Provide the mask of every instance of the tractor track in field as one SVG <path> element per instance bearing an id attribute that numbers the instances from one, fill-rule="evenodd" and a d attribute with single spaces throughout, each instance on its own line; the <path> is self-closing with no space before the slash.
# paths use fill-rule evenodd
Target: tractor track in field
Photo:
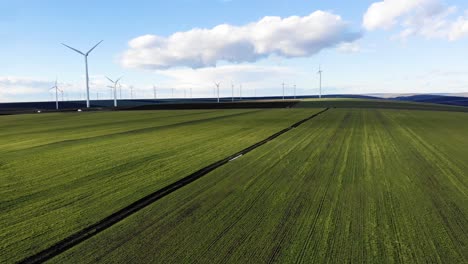
<path id="1" fill-rule="evenodd" d="M 39 252 L 20 261 L 19 263 L 42 263 L 58 255 L 105 230 L 162 198 L 183 187 L 199 179 L 214 170 L 234 160 L 271 141 L 293 129 L 331 109 L 327 108 L 319 112 L 294 124 L 247 148 L 203 168 L 173 183 L 146 196 L 116 212 L 98 222 L 79 231 L 69 236 L 44 250 Z"/>

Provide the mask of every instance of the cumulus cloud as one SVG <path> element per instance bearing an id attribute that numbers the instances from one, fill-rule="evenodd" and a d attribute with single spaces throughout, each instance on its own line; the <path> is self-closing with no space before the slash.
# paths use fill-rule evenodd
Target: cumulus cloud
<path id="1" fill-rule="evenodd" d="M 466 17 L 458 17 L 458 18 L 451 26 L 449 35 L 449 39 L 452 40 L 456 40 L 468 35 L 468 14 L 464 16 Z"/>
<path id="2" fill-rule="evenodd" d="M 178 32 L 166 37 L 154 35 L 146 35 L 135 38 L 129 42 L 129 49 L 123 54 L 121 62 L 124 67 L 133 68 L 156 69 L 167 69 L 172 67 L 185 66 L 193 68 L 214 67 L 221 61 L 234 63 L 251 62 L 273 55 L 289 58 L 310 56 L 317 53 L 323 49 L 336 46 L 343 43 L 352 42 L 359 38 L 361 34 L 352 30 L 349 24 L 339 16 L 328 12 L 317 11 L 305 17 L 293 16 L 287 18 L 273 17 L 265 17 L 259 21 L 242 26 L 223 24 L 210 29 L 194 29 L 184 32 Z"/>
<path id="3" fill-rule="evenodd" d="M 457 11 L 456 7 L 446 5 L 440 0 L 415 0 L 411 1 L 403 0 L 384 0 L 384 1 L 373 3 L 368 9 L 363 18 L 363 27 L 369 31 L 381 29 L 386 30 L 397 27 L 401 30 L 395 38 L 406 39 L 407 37 L 419 35 L 428 38 L 445 38 L 451 40 L 456 40 L 468 35 L 468 16 L 459 16 L 457 21 L 452 17 Z"/>
<path id="4" fill-rule="evenodd" d="M 433 5 L 438 1 L 434 0 L 414 0 L 410 1 L 406 0 L 383 0 L 385 1 L 373 3 L 368 9 L 364 16 L 363 21 L 363 26 L 368 30 L 385 29 L 389 29 L 397 23 L 397 19 L 417 9 L 424 9 L 424 7 Z"/>

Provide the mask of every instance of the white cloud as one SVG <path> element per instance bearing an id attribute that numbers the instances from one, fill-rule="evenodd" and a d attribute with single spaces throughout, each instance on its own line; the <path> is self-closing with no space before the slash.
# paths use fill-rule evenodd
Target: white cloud
<path id="1" fill-rule="evenodd" d="M 422 36 L 426 38 L 445 38 L 453 41 L 468 35 L 468 18 L 460 16 L 456 22 L 452 17 L 457 11 L 456 7 L 446 5 L 440 0 L 415 0 L 411 1 L 405 0 L 384 0 L 384 1 L 373 3 L 368 9 L 363 18 L 363 27 L 369 31 L 381 29 L 387 30 L 397 27 L 400 31 L 396 37 L 398 39 L 405 39 L 411 36 Z"/>
<path id="2" fill-rule="evenodd" d="M 352 42 L 348 43 L 343 43 L 339 45 L 338 45 L 337 49 L 339 52 L 346 53 L 356 53 L 361 51 L 361 48 L 359 44 L 355 42 Z"/>
<path id="3" fill-rule="evenodd" d="M 6 77 L 0 77 L 0 101 L 9 101 L 13 100 L 19 96 L 26 96 L 38 94 L 47 91 L 48 88 L 52 86 L 52 82 L 41 80 L 35 80 L 30 78 L 20 77 L 14 77 L 10 76 Z"/>
<path id="4" fill-rule="evenodd" d="M 373 3 L 368 9 L 364 16 L 363 22 L 363 26 L 368 30 L 384 29 L 388 29 L 392 27 L 397 23 L 397 19 L 404 15 L 409 13 L 414 10 L 428 5 L 432 5 L 437 0 L 414 0 L 410 1 L 406 0 L 383 0 L 385 1 Z"/>
<path id="5" fill-rule="evenodd" d="M 460 16 L 451 26 L 451 27 L 449 35 L 449 39 L 452 40 L 456 40 L 468 35 L 468 15 L 464 16 L 466 17 L 462 17 Z"/>
<path id="6" fill-rule="evenodd" d="M 52 100 L 54 97 L 54 90 L 50 88 L 54 85 L 55 80 L 46 80 L 17 76 L 0 76 L 0 102 L 15 101 L 23 101 Z M 84 88 L 84 81 L 81 80 L 77 82 L 66 82 L 59 79 L 58 82 L 58 88 L 65 92 L 65 96 L 74 96 L 74 98 L 84 98 L 85 89 Z M 109 89 L 106 87 L 110 84 L 104 76 L 98 75 L 96 76 L 90 76 L 90 89 L 92 93 L 99 92 L 107 95 Z"/>
<path id="7" fill-rule="evenodd" d="M 193 29 L 189 31 L 175 33 L 168 37 L 163 37 L 155 35 L 146 35 L 135 38 L 129 42 L 130 48 L 123 55 L 121 62 L 124 67 L 133 68 L 156 69 L 167 69 L 172 67 L 185 66 L 194 68 L 213 67 L 222 61 L 234 63 L 251 62 L 273 55 L 289 58 L 296 57 L 307 57 L 317 53 L 323 49 L 336 46 L 342 43 L 352 42 L 361 37 L 360 33 L 352 31 L 350 25 L 339 16 L 328 12 L 318 11 L 304 17 L 294 16 L 286 18 L 274 17 L 265 17 L 259 21 L 242 26 L 235 26 L 223 24 L 210 29 Z"/>
<path id="8" fill-rule="evenodd" d="M 235 85 L 235 93 L 238 94 L 239 85 L 243 84 L 244 95 L 248 96 L 252 96 L 254 87 L 258 91 L 263 91 L 262 96 L 272 92 L 272 88 L 280 87 L 282 82 L 287 82 L 296 78 L 301 75 L 301 72 L 284 67 L 276 66 L 264 66 L 240 64 L 241 65 L 227 65 L 215 67 L 210 67 L 197 69 L 183 68 L 158 71 L 158 73 L 164 76 L 167 80 L 159 85 L 160 90 L 168 96 L 171 88 L 176 89 L 176 93 L 180 95 L 186 90 L 192 88 L 195 97 L 212 96 L 215 82 L 221 82 L 221 96 L 230 96 L 232 92 L 231 83 Z M 280 94 L 278 89 L 275 94 Z"/>

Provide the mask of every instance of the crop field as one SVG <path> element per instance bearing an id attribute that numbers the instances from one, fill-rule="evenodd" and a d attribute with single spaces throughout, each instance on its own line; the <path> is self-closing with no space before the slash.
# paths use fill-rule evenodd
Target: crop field
<path id="1" fill-rule="evenodd" d="M 380 110 L 377 101 L 368 106 L 346 107 L 354 101 L 330 100 L 325 107 L 334 107 L 239 158 L 232 161 L 168 195 L 103 231 L 51 259 L 50 263 L 194 263 L 294 263 L 468 263 L 468 114 L 458 108 L 442 109 L 419 104 L 394 105 Z M 322 110 L 315 102 L 304 102 L 291 109 L 237 110 L 196 110 L 76 113 L 6 116 L 0 118 L 0 262 L 16 262 L 49 247 L 75 232 L 96 222 L 146 195 L 180 179 L 201 168 L 222 159 Z"/>
<path id="2" fill-rule="evenodd" d="M 1 177 L 0 256 L 0 262 L 20 260 L 107 216 L 118 209 L 203 167 L 252 144 L 311 114 L 308 110 L 275 110 L 185 111 L 93 113 L 3 116 L 0 122 L 0 173 Z"/>

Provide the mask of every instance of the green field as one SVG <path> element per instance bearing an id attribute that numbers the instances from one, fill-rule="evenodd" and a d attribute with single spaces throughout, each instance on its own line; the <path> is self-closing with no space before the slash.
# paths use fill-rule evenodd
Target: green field
<path id="1" fill-rule="evenodd" d="M 53 263 L 154 263 L 158 262 L 241 263 L 326 263 L 468 263 L 468 114 L 419 104 L 397 105 L 379 108 L 379 102 L 366 102 L 358 106 L 348 107 L 354 100 L 328 100 L 327 107 L 340 107 L 332 109 L 165 197 L 99 234 L 52 259 Z M 288 126 L 321 110 L 315 102 L 303 102 L 296 109 L 270 110 L 162 111 L 31 115 L 0 117 L 0 171 L 1 175 L 0 262 L 15 262 L 48 247 L 74 232 L 97 221 L 140 198 L 205 166 L 251 145 Z"/>
<path id="2" fill-rule="evenodd" d="M 48 247 L 77 231 L 109 215 L 115 211 L 199 169 L 255 143 L 319 110 L 310 111 L 285 109 L 277 110 L 174 111 L 142 112 L 70 113 L 56 114 L 6 116 L 0 117 L 0 189 L 0 262 L 19 260 Z"/>

